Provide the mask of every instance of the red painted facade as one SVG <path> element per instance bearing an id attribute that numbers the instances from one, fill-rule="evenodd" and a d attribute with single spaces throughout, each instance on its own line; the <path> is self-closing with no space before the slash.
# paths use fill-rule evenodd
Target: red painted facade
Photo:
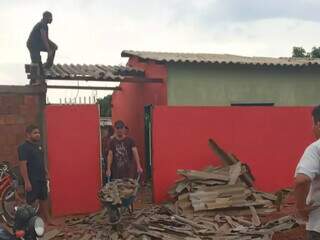
<path id="1" fill-rule="evenodd" d="M 99 113 L 97 105 L 48 105 L 45 112 L 46 116 L 47 137 L 48 157 L 50 176 L 52 210 L 53 216 L 62 216 L 74 214 L 85 214 L 95 212 L 100 209 L 100 203 L 97 197 L 97 194 L 101 187 L 100 149 L 100 138 Z"/>
<path id="2" fill-rule="evenodd" d="M 121 119 L 127 124 L 130 130 L 129 135 L 134 138 L 138 148 L 142 163 L 145 164 L 145 140 L 144 111 L 144 107 L 148 105 L 167 105 L 167 90 L 166 86 L 167 76 L 167 70 L 165 66 L 152 62 L 142 63 L 136 58 L 129 58 L 128 66 L 143 70 L 145 71 L 145 74 L 148 79 L 159 79 L 163 80 L 163 83 L 121 83 L 120 86 L 122 90 L 117 92 L 114 92 L 112 98 L 112 116 L 113 122 Z"/>
<path id="3" fill-rule="evenodd" d="M 208 139 L 212 138 L 228 152 L 234 153 L 241 161 L 248 163 L 256 179 L 255 183 L 257 188 L 266 191 L 274 191 L 286 187 L 292 187 L 294 172 L 296 165 L 304 150 L 313 140 L 311 116 L 311 108 L 307 107 L 172 107 L 160 106 L 153 109 L 153 194 L 155 202 L 160 202 L 168 198 L 167 192 L 179 177 L 176 173 L 176 169 L 201 169 L 209 165 L 218 165 L 219 161 L 208 146 Z"/>

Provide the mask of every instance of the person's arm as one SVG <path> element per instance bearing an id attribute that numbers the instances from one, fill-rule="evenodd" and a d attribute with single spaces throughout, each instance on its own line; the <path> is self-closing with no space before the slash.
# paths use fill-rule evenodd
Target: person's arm
<path id="1" fill-rule="evenodd" d="M 50 51 L 49 40 L 47 34 L 47 33 L 44 29 L 40 29 L 41 35 L 42 40 L 48 52 Z"/>
<path id="2" fill-rule="evenodd" d="M 27 165 L 27 161 L 25 160 L 20 160 L 19 162 L 19 166 L 21 174 L 23 178 L 25 186 L 25 190 L 26 192 L 30 192 L 32 189 L 31 183 L 28 175 Z"/>
<path id="3" fill-rule="evenodd" d="M 28 157 L 28 149 L 26 149 L 26 147 L 22 145 L 18 149 L 18 150 L 19 167 L 21 175 L 24 181 L 25 190 L 26 192 L 30 192 L 32 190 L 32 186 L 28 175 L 27 161 Z"/>
<path id="4" fill-rule="evenodd" d="M 299 216 L 306 220 L 308 219 L 308 214 L 318 206 L 314 206 L 314 202 L 307 202 L 307 199 L 310 189 L 311 182 L 320 174 L 320 156 L 318 146 L 315 144 L 311 144 L 305 151 L 296 169 L 295 177 L 294 182 L 295 184 L 294 193 L 296 200 L 296 209 Z"/>
<path id="5" fill-rule="evenodd" d="M 50 180 L 49 172 L 47 167 L 45 167 L 45 175 L 47 180 Z"/>
<path id="6" fill-rule="evenodd" d="M 301 174 L 297 174 L 295 178 L 295 184 L 294 193 L 296 200 L 296 207 L 299 215 L 304 219 L 305 219 L 308 217 L 309 213 L 311 210 L 310 206 L 307 205 L 306 202 L 307 197 L 309 192 L 311 180 L 307 175 Z"/>
<path id="7" fill-rule="evenodd" d="M 113 154 L 111 150 L 109 150 L 107 160 L 107 169 L 106 174 L 107 176 L 111 176 L 111 169 L 113 158 Z"/>
<path id="8" fill-rule="evenodd" d="M 141 166 L 140 160 L 138 152 L 137 147 L 133 146 L 135 147 L 132 147 L 133 156 L 136 163 L 137 168 L 137 172 L 140 173 L 144 172 L 143 171 L 142 167 Z"/>

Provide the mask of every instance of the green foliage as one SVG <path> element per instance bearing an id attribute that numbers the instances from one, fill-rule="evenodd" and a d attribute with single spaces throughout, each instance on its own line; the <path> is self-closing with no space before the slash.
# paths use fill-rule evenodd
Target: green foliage
<path id="1" fill-rule="evenodd" d="M 311 51 L 312 52 L 306 52 L 306 50 L 302 47 L 293 47 L 292 53 L 292 57 L 301 58 L 309 58 L 313 59 L 316 58 L 320 58 L 320 47 L 313 47 Z"/>
<path id="2" fill-rule="evenodd" d="M 107 97 L 97 99 L 97 102 L 100 106 L 100 116 L 103 117 L 111 117 L 111 111 L 112 113 L 111 108 L 112 106 L 111 105 L 112 95 L 110 95 L 106 96 Z"/>
<path id="3" fill-rule="evenodd" d="M 310 52 L 311 58 L 320 58 L 320 47 L 313 47 L 311 53 Z"/>
<path id="4" fill-rule="evenodd" d="M 292 56 L 293 57 L 299 58 L 303 58 L 306 57 L 306 50 L 302 47 L 293 47 Z"/>

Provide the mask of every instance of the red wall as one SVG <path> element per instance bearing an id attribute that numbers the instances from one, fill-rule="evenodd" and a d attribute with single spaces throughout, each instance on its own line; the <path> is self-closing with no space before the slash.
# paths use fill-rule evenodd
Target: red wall
<path id="1" fill-rule="evenodd" d="M 306 107 L 182 107 L 170 107 L 160 106 L 154 108 L 153 115 L 153 192 L 155 201 L 159 202 L 168 198 L 167 193 L 169 189 L 179 177 L 175 174 L 177 169 L 200 169 L 211 164 L 215 165 L 220 163 L 208 146 L 208 139 L 212 138 L 228 152 L 232 152 L 242 161 L 249 164 L 256 179 L 256 188 L 266 191 L 274 191 L 284 187 L 292 186 L 293 175 L 295 167 L 305 147 L 313 140 L 310 108 Z"/>
<path id="2" fill-rule="evenodd" d="M 129 135 L 134 138 L 137 145 L 142 164 L 145 165 L 145 148 L 144 113 L 144 106 L 149 105 L 167 105 L 166 89 L 167 71 L 165 66 L 151 62 L 147 63 L 141 63 L 135 58 L 131 58 L 129 61 L 128 66 L 143 70 L 144 70 L 147 78 L 152 79 L 162 79 L 163 83 L 120 83 L 121 91 L 113 92 L 112 99 L 112 118 L 113 122 L 121 119 L 127 124 L 130 130 Z"/>
<path id="3" fill-rule="evenodd" d="M 49 105 L 46 109 L 47 139 L 51 194 L 52 210 L 55 216 L 90 213 L 100 210 L 100 204 L 97 197 L 97 193 L 101 186 L 100 155 L 99 111 L 97 105 L 83 105 L 61 106 Z"/>

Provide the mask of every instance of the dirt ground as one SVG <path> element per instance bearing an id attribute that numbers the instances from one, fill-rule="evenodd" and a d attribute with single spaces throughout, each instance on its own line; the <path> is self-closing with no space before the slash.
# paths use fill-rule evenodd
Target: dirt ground
<path id="1" fill-rule="evenodd" d="M 69 226 L 66 222 L 67 219 L 80 219 L 86 217 L 82 215 L 79 215 L 75 216 L 71 216 L 58 218 L 54 219 L 54 222 L 58 224 L 60 226 L 54 227 L 56 226 L 50 226 L 47 228 L 47 232 L 54 232 L 55 230 L 59 230 L 63 235 L 62 234 L 58 234 L 58 236 L 50 239 L 51 240 L 74 239 L 77 239 L 77 235 L 78 233 L 81 237 L 82 236 L 86 235 L 84 233 L 80 233 L 79 228 L 78 226 Z M 144 208 L 148 208 L 147 207 L 152 205 L 152 195 L 151 184 L 149 183 L 141 187 L 139 190 L 137 198 L 134 204 L 134 209 L 137 210 Z M 106 231 L 109 231 L 108 227 L 106 227 Z M 105 224 L 107 224 L 107 221 L 105 221 Z"/>
<path id="2" fill-rule="evenodd" d="M 277 233 L 273 236 L 273 240 L 302 240 L 306 239 L 306 236 L 305 225 L 301 225 L 298 227 L 290 230 Z M 293 196 L 289 195 L 281 208 L 280 212 L 276 212 L 271 214 L 266 217 L 266 220 L 269 220 L 277 218 L 288 215 L 293 215 L 294 213 L 294 208 L 295 204 Z"/>
<path id="3" fill-rule="evenodd" d="M 47 232 L 53 233 L 58 231 L 61 233 L 57 236 L 52 238 L 48 237 L 43 239 L 57 240 L 68 239 L 81 239 L 85 234 L 85 229 L 83 232 L 79 231 L 79 226 L 70 226 L 65 223 L 66 219 L 74 218 L 79 220 L 85 216 L 74 216 L 70 217 L 64 217 L 55 219 L 55 222 L 59 225 L 55 227 L 52 226 L 47 228 Z M 144 208 L 146 208 L 152 204 L 152 195 L 151 184 L 147 184 L 143 187 L 141 187 L 134 205 L 134 208 L 137 210 Z M 302 240 L 306 238 L 305 226 L 301 225 L 299 227 L 286 231 L 274 234 L 273 240 Z M 294 208 L 294 201 L 292 196 L 288 196 L 280 211 L 266 216 L 262 218 L 262 221 L 267 221 L 288 215 L 292 215 Z M 103 221 L 101 225 L 105 225 L 106 231 L 111 228 L 107 226 L 107 223 L 103 224 Z"/>
<path id="4" fill-rule="evenodd" d="M 287 231 L 274 234 L 273 240 L 302 240 L 306 238 L 305 226 L 302 225 L 298 227 Z M 148 207 L 148 206 L 152 205 L 152 193 L 150 184 L 149 184 L 142 188 L 141 187 L 139 194 L 135 203 L 135 209 L 139 209 Z M 280 212 L 276 212 L 262 218 L 263 221 L 267 221 L 288 215 L 292 215 L 294 210 L 294 201 L 292 196 L 288 196 L 287 199 L 282 207 Z M 51 239 L 53 240 L 70 239 L 74 239 L 75 234 L 75 229 L 71 226 L 67 226 L 64 222 L 66 218 L 55 219 L 61 225 L 57 228 L 65 234 L 59 237 L 53 238 Z M 48 231 L 49 231 L 55 228 L 49 227 Z M 80 215 L 76 217 L 81 217 Z"/>

